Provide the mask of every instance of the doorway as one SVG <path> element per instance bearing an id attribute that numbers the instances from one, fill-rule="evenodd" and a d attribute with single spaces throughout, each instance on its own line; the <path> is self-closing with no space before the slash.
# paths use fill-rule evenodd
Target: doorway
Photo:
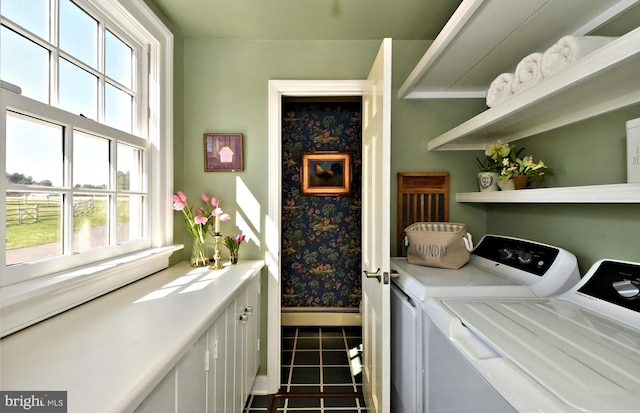
<path id="1" fill-rule="evenodd" d="M 267 227 L 268 250 L 266 259 L 268 271 L 267 315 L 268 319 L 267 340 L 267 377 L 264 385 L 266 393 L 277 393 L 281 382 L 281 284 L 282 280 L 281 257 L 282 233 L 281 229 L 282 211 L 282 120 L 283 116 L 282 103 L 283 97 L 320 97 L 361 96 L 365 93 L 366 80 L 329 81 L 297 80 L 271 80 L 269 84 L 269 199 Z"/>
<path id="2" fill-rule="evenodd" d="M 359 306 L 361 298 L 361 213 L 362 137 L 362 98 L 355 96 L 341 97 L 283 97 L 282 142 L 282 209 L 281 230 L 282 234 L 281 257 L 281 321 L 283 326 L 328 326 L 361 325 Z M 314 184 L 313 193 L 305 193 L 305 189 Z"/>

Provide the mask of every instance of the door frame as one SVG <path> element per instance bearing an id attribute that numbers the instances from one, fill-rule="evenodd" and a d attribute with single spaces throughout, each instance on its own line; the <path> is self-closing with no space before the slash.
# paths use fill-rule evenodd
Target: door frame
<path id="1" fill-rule="evenodd" d="M 268 214 L 265 221 L 266 261 L 268 274 L 267 317 L 267 363 L 266 394 L 276 393 L 280 388 L 281 358 L 281 242 L 282 192 L 282 102 L 283 96 L 302 97 L 320 97 L 361 96 L 365 94 L 366 80 L 269 80 L 268 87 L 268 154 L 269 158 L 268 177 Z"/>

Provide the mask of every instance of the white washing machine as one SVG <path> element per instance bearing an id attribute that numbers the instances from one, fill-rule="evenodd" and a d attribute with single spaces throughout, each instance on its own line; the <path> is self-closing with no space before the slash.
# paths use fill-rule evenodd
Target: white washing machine
<path id="1" fill-rule="evenodd" d="M 429 299 L 425 301 L 426 318 L 434 331 L 428 358 L 439 361 L 439 367 L 444 368 L 448 376 L 442 378 L 451 386 L 428 385 L 429 412 L 528 412 L 545 413 L 566 412 L 601 413 L 640 412 L 640 263 L 611 260 L 602 260 L 594 264 L 582 280 L 571 290 L 557 297 L 517 299 L 507 298 L 475 298 Z"/>
<path id="2" fill-rule="evenodd" d="M 430 327 L 423 315 L 424 303 L 433 297 L 546 297 L 566 291 L 575 285 L 580 279 L 577 261 L 574 255 L 563 249 L 531 241 L 495 235 L 486 235 L 478 244 L 471 255 L 470 261 L 463 267 L 457 270 L 442 269 L 409 264 L 406 258 L 391 258 L 391 268 L 398 272 L 398 277 L 393 279 L 391 291 L 392 325 L 392 371 L 391 399 L 393 413 L 420 413 L 429 411 L 427 387 L 435 383 L 428 383 L 427 346 L 429 341 Z"/>

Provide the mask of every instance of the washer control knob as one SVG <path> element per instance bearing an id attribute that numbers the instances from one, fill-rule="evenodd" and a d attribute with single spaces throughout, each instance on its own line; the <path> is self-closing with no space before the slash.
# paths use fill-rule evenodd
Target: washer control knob
<path id="1" fill-rule="evenodd" d="M 636 297 L 640 293 L 640 289 L 636 284 L 629 280 L 625 280 L 621 281 L 617 281 L 612 284 L 617 293 L 621 296 L 627 298 L 631 298 Z"/>
<path id="2" fill-rule="evenodd" d="M 501 249 L 500 248 L 499 252 L 502 258 L 507 260 L 513 258 L 514 252 L 512 249 L 506 247 Z"/>
<path id="3" fill-rule="evenodd" d="M 532 262 L 532 258 L 533 258 L 531 253 L 525 252 L 524 253 L 523 251 L 518 253 L 518 261 L 523 264 L 528 264 Z"/>

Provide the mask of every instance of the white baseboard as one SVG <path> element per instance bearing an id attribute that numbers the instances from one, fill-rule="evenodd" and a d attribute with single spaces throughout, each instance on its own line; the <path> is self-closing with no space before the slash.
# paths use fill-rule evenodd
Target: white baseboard
<path id="1" fill-rule="evenodd" d="M 263 375 L 258 375 L 255 380 L 251 390 L 251 394 L 256 395 L 265 395 L 269 394 L 268 390 L 267 381 L 267 376 Z"/>
<path id="2" fill-rule="evenodd" d="M 362 324 L 361 314 L 356 312 L 325 312 L 321 311 L 297 312 L 281 312 L 281 326 L 359 326 Z"/>

